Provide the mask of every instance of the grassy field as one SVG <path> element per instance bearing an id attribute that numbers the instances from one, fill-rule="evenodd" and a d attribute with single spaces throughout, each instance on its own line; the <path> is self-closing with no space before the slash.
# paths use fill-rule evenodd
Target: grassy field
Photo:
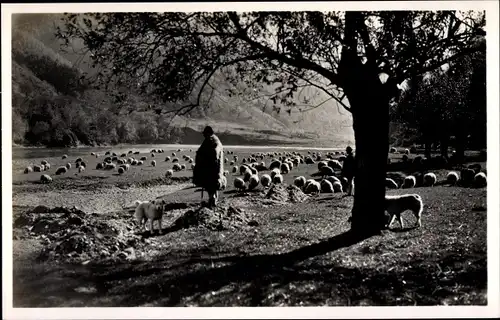
<path id="1" fill-rule="evenodd" d="M 162 161 L 174 151 L 182 162 L 182 154 L 195 155 L 188 151 L 166 150 L 156 156 L 157 167 L 149 166 L 150 155 L 143 167 L 135 167 L 121 176 L 109 171 L 94 170 L 98 158 L 84 157 L 89 169 L 79 175 L 74 168 L 64 176 L 55 176 L 51 185 L 38 184 L 40 173 L 23 174 L 22 170 L 27 164 L 39 163 L 42 159 L 19 160 L 13 163 L 13 210 L 15 218 L 28 209 L 40 205 L 51 207 L 62 204 L 80 203 L 82 209 L 94 200 L 96 218 L 124 226 L 125 234 L 119 237 L 139 237 L 138 244 L 133 245 L 138 257 L 126 260 L 94 258 L 79 264 L 38 260 L 37 256 L 46 245 L 43 240 L 33 234 L 14 228 L 14 307 L 195 306 L 305 306 L 337 305 L 348 306 L 377 305 L 483 305 L 487 304 L 486 235 L 486 188 L 463 188 L 443 185 L 410 189 L 387 190 L 388 194 L 418 193 L 424 201 L 423 228 L 414 228 L 415 220 L 409 211 L 403 215 L 405 230 L 396 223 L 382 234 L 352 245 L 346 234 L 353 198 L 337 194 L 322 194 L 310 197 L 300 203 L 270 201 L 262 188 L 255 192 L 238 193 L 232 188 L 233 174 L 229 175 L 229 188 L 221 196 L 221 206 L 240 208 L 252 217 L 253 223 L 220 230 L 211 230 L 204 227 L 175 228 L 173 223 L 178 216 L 199 205 L 201 194 L 189 184 L 190 170 L 175 173 L 173 179 L 162 178 L 173 163 Z M 126 229 L 131 220 L 130 206 L 136 199 L 149 200 L 157 197 L 179 205 L 164 215 L 164 235 L 136 235 Z M 285 184 L 291 183 L 296 175 L 309 177 L 317 171 L 317 164 L 299 166 L 285 176 Z M 49 174 L 68 161 L 74 163 L 75 157 L 46 159 L 52 164 Z M 269 150 L 243 149 L 235 151 L 240 160 L 252 153 Z M 438 170 L 438 180 L 442 180 L 447 170 Z M 111 204 L 122 201 L 121 211 Z M 399 161 L 401 154 L 392 155 L 393 161 Z"/>

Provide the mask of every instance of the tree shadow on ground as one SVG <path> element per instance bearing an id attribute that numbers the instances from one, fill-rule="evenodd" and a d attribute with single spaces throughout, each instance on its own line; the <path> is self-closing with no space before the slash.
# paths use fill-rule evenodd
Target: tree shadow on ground
<path id="1" fill-rule="evenodd" d="M 102 294 L 114 294 L 109 291 L 112 286 L 102 285 L 114 281 L 123 281 L 127 279 L 139 279 L 149 275 L 152 279 L 148 282 L 135 281 L 127 289 L 131 294 L 117 298 L 116 305 L 123 306 L 135 306 L 151 303 L 162 306 L 183 306 L 192 301 L 197 304 L 209 306 L 236 305 L 263 306 L 279 304 L 298 305 L 305 300 L 308 304 L 359 305 L 364 303 L 380 305 L 436 305 L 443 299 L 458 294 L 447 286 L 448 282 L 460 284 L 462 293 L 472 292 L 480 287 L 486 288 L 486 261 L 481 261 L 473 268 L 457 273 L 454 279 L 439 280 L 435 275 L 435 270 L 423 263 L 405 262 L 407 266 L 396 272 L 382 271 L 368 267 L 348 268 L 337 265 L 332 261 L 323 259 L 319 256 L 359 242 L 366 238 L 347 232 L 322 242 L 302 247 L 286 253 L 245 256 L 241 255 L 226 256 L 217 258 L 212 256 L 179 258 L 169 255 L 162 256 L 153 263 L 145 262 L 130 266 L 94 266 L 90 273 L 90 281 L 98 284 Z M 444 270 L 446 265 L 453 266 L 464 261 L 464 256 L 452 254 L 448 257 L 441 257 L 439 263 Z"/>

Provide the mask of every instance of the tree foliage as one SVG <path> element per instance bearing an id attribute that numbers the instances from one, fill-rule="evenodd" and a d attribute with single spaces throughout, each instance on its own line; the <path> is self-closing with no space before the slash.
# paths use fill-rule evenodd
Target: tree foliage
<path id="1" fill-rule="evenodd" d="M 125 84 L 145 94 L 156 96 L 166 102 L 190 102 L 175 109 L 178 114 L 186 113 L 201 105 L 206 105 L 215 89 L 210 80 L 216 72 L 223 72 L 234 86 L 243 83 L 250 87 L 259 89 L 262 84 L 274 85 L 275 92 L 268 98 L 275 102 L 280 102 L 292 107 L 297 106 L 293 96 L 303 87 L 313 87 L 324 92 L 348 109 L 349 103 L 343 91 L 346 79 L 339 68 L 342 51 L 349 47 L 346 43 L 346 12 L 304 12 L 202 12 L 190 13 L 178 12 L 156 13 L 106 13 L 66 14 L 63 28 L 58 29 L 57 35 L 69 44 L 69 39 L 80 38 L 93 57 L 95 67 L 99 69 L 94 79 L 99 86 L 119 87 Z M 355 40 L 354 44 L 359 60 L 370 65 L 378 73 L 384 72 L 396 83 L 433 69 L 471 50 L 471 39 L 481 33 L 485 23 L 484 12 L 428 11 L 384 11 L 380 12 L 359 12 L 353 21 Z M 239 94 L 240 90 L 228 91 L 232 94 Z"/>

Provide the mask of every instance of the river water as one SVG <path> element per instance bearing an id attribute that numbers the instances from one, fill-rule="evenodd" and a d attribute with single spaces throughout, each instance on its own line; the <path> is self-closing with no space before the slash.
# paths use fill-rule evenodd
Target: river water
<path id="1" fill-rule="evenodd" d="M 166 144 L 121 144 L 121 145 L 101 147 L 88 147 L 66 148 L 25 147 L 12 147 L 12 159 L 23 159 L 42 158 L 59 157 L 63 154 L 67 154 L 69 157 L 80 156 L 84 156 L 94 152 L 99 154 L 103 154 L 107 151 L 111 151 L 117 153 L 117 154 L 126 153 L 130 150 L 142 153 L 147 153 L 154 149 L 160 148 L 165 150 L 166 152 L 180 149 L 184 151 L 192 149 L 194 152 L 200 145 Z M 272 151 L 283 150 L 307 150 L 330 151 L 341 151 L 346 147 L 335 147 L 327 148 L 307 146 L 281 146 L 277 145 L 273 146 L 261 146 L 239 145 L 224 145 L 224 150 L 231 150 L 235 151 L 247 149 L 253 149 L 261 151 L 274 150 Z"/>

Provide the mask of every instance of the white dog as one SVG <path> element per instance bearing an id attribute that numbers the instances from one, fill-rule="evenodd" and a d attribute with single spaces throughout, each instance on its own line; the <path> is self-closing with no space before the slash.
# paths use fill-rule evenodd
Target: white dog
<path id="1" fill-rule="evenodd" d="M 136 221 L 140 225 L 141 231 L 146 228 L 146 223 L 149 219 L 149 230 L 152 235 L 153 233 L 153 223 L 155 220 L 158 221 L 159 227 L 159 233 L 162 234 L 162 217 L 164 212 L 165 200 L 140 201 L 138 199 L 135 203 L 136 207 L 134 216 Z"/>
<path id="2" fill-rule="evenodd" d="M 385 227 L 389 228 L 397 216 L 402 229 L 403 229 L 403 222 L 401 217 L 401 213 L 407 210 L 411 210 L 417 219 L 417 226 L 421 228 L 421 217 L 423 209 L 423 203 L 421 197 L 417 194 L 406 194 L 402 195 L 391 195 L 393 196 L 385 195 L 385 210 L 389 213 L 390 217 L 389 224 Z"/>

